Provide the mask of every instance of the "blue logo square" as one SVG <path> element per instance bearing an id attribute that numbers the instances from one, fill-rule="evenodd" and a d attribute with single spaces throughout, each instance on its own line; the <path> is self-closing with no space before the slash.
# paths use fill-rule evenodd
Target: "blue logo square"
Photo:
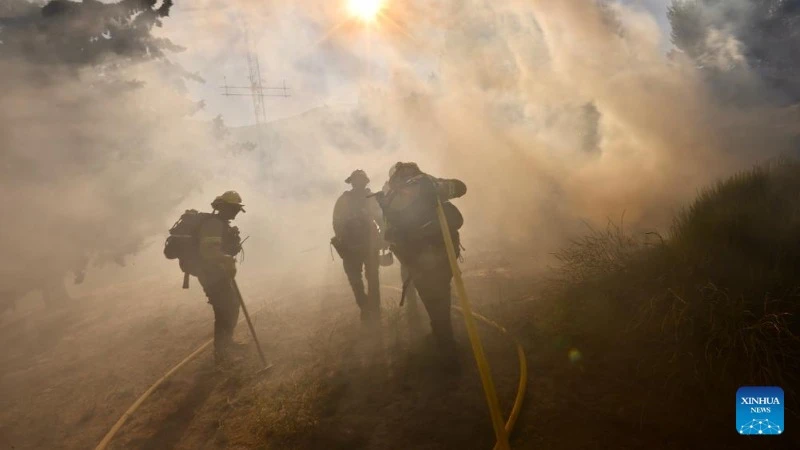
<path id="1" fill-rule="evenodd" d="M 738 434 L 747 435 L 778 435 L 784 432 L 784 391 L 779 387 L 745 386 L 739 388 L 736 395 L 736 426 Z"/>

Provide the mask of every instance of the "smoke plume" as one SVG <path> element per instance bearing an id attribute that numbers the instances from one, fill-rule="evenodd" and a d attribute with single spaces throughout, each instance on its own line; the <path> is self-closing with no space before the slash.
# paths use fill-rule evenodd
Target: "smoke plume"
<path id="1" fill-rule="evenodd" d="M 665 50 L 665 33 L 651 13 L 624 2 L 577 0 L 527 2 L 507 1 L 387 2 L 382 17 L 369 27 L 347 17 L 343 4 L 311 2 L 261 2 L 240 0 L 221 5 L 216 2 L 149 2 L 151 25 L 131 42 L 145 53 L 127 54 L 110 45 L 98 55 L 64 59 L 62 52 L 28 53 L 25 42 L 50 35 L 35 26 L 14 42 L 15 56 L 1 59 L 0 81 L 11 88 L 0 99 L 0 129 L 6 216 L 2 241 L 3 286 L 47 270 L 59 276 L 90 260 L 100 264 L 151 249 L 139 260 L 163 270 L 159 240 L 183 208 L 204 208 L 222 190 L 240 190 L 249 209 L 237 222 L 250 240 L 246 246 L 252 271 L 285 270 L 291 260 L 308 272 L 326 263 L 332 206 L 351 170 L 365 168 L 379 190 L 393 162 L 413 160 L 434 176 L 461 178 L 469 187 L 467 195 L 456 202 L 465 214 L 464 245 L 476 251 L 522 250 L 543 257 L 588 224 L 601 225 L 624 214 L 626 225 L 641 229 L 666 229 L 674 213 L 706 183 L 792 149 L 798 111 L 773 102 L 741 108 L 718 100 L 716 86 L 689 53 Z M 289 79 L 294 97 L 270 104 L 270 116 L 284 116 L 259 129 L 247 125 L 252 109 L 246 98 L 234 104 L 218 95 L 217 83 L 228 73 L 244 79 L 245 29 L 262 62 L 264 80 Z M 745 54 L 738 36 L 721 29 L 704 37 L 703 61 L 716 67 L 742 63 Z M 9 31 L 24 26 L 26 13 L 17 11 L 0 32 L 3 50 Z M 214 136 L 212 119 L 220 112 L 232 122 L 229 136 Z M 116 35 L 93 24 L 92 36 L 105 40 Z M 758 76 L 736 78 L 759 93 Z M 740 75 L 753 70 L 740 64 Z M 201 100 L 208 111 L 196 112 Z"/>

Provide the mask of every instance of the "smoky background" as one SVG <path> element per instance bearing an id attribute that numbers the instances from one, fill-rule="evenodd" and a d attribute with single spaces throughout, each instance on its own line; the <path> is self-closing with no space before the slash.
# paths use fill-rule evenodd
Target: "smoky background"
<path id="1" fill-rule="evenodd" d="M 460 178 L 469 186 L 467 196 L 455 201 L 464 214 L 463 240 L 468 258 L 489 252 L 523 255 L 543 266 L 552 262 L 550 254 L 589 225 L 602 228 L 610 218 L 632 230 L 667 232 L 674 214 L 707 183 L 756 163 L 794 150 L 798 112 L 776 98 L 747 63 L 731 29 L 717 29 L 703 40 L 703 65 L 686 52 L 665 50 L 665 32 L 651 13 L 632 2 L 573 0 L 528 2 L 506 1 L 388 2 L 384 14 L 390 18 L 371 30 L 345 17 L 344 6 L 337 3 L 234 1 L 221 5 L 211 1 L 175 2 L 162 24 L 121 40 L 139 51 L 99 50 L 96 58 L 65 54 L 27 1 L 7 2 L 0 37 L 0 145 L 4 207 L 0 288 L 4 296 L 36 301 L 29 293 L 65 281 L 72 296 L 119 282 L 180 283 L 180 271 L 160 253 L 168 228 L 186 208 L 209 210 L 212 198 L 231 188 L 242 194 L 247 211 L 234 221 L 248 239 L 240 275 L 244 280 L 279 279 L 308 284 L 344 277 L 338 260 L 330 261 L 331 211 L 349 173 L 358 167 L 368 172 L 373 190 L 380 189 L 393 162 L 415 161 L 432 176 Z M 247 100 L 225 106 L 217 90 L 216 66 L 243 75 L 243 17 L 264 66 L 264 79 L 289 79 L 294 97 L 268 104 L 276 119 L 259 130 L 249 126 L 251 107 Z M 96 21 L 65 21 L 98 43 L 112 34 Z M 766 100 L 746 105 L 719 98 L 721 88 Z M 729 69 L 725 77 L 708 78 L 708 66 Z M 74 272 L 88 265 L 84 283 L 73 285 Z M 145 1 L 146 15 L 165 4 Z M 745 27 L 748 15 L 742 13 L 734 27 Z M 213 122 L 219 110 L 229 126 Z"/>

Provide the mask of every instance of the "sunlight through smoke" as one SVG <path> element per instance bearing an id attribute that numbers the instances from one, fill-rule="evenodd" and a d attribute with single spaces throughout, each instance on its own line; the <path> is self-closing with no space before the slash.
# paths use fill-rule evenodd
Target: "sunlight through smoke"
<path id="1" fill-rule="evenodd" d="M 383 0 L 348 0 L 348 12 L 352 15 L 365 22 L 373 22 L 383 7 Z"/>

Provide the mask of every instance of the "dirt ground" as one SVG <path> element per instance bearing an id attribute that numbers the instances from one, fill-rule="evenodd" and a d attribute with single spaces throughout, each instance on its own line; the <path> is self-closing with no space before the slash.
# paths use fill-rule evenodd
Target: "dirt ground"
<path id="1" fill-rule="evenodd" d="M 395 272 L 383 273 L 383 316 L 380 328 L 362 327 L 343 273 L 336 266 L 325 283 L 300 286 L 286 280 L 241 282 L 267 358 L 275 366 L 264 374 L 244 323 L 237 328 L 237 340 L 250 343 L 229 370 L 215 371 L 209 351 L 185 367 L 152 395 L 115 437 L 111 449 L 490 449 L 495 439 L 462 320 L 454 316 L 464 370 L 457 376 L 438 369 L 436 348 L 430 340 L 426 314 L 420 304 L 400 307 Z M 183 292 L 172 277 L 154 277 L 96 290 L 60 310 L 29 309 L 2 317 L 0 337 L 5 344 L 0 359 L 0 449 L 92 449 L 136 398 L 168 370 L 211 337 L 212 314 L 198 286 Z M 512 439 L 512 448 L 582 449 L 587 448 L 708 448 L 698 431 L 674 430 L 656 420 L 643 418 L 635 408 L 609 411 L 604 405 L 609 397 L 641 394 L 603 372 L 601 355 L 592 355 L 592 343 L 559 334 L 553 305 L 540 302 L 538 274 L 519 260 L 487 257 L 473 259 L 463 270 L 475 310 L 502 323 L 525 344 L 530 372 L 526 404 Z M 519 372 L 514 343 L 491 328 L 479 326 L 503 408 L 507 415 L 515 396 Z M 745 441 L 745 448 L 768 448 Z"/>
<path id="2" fill-rule="evenodd" d="M 336 266 L 331 284 L 300 287 L 286 283 L 242 283 L 264 350 L 274 369 L 260 374 L 257 354 L 252 343 L 230 371 L 214 371 L 210 352 L 205 352 L 152 395 L 112 442 L 112 448 L 382 448 L 405 447 L 426 448 L 446 443 L 478 448 L 492 445 L 492 430 L 462 324 L 457 326 L 465 371 L 459 378 L 443 375 L 436 364 L 436 350 L 428 335 L 427 317 L 421 304 L 399 307 L 399 292 L 389 287 L 383 289 L 383 317 L 381 327 L 370 329 L 361 326 L 350 290 Z M 212 314 L 198 286 L 183 292 L 172 277 L 153 277 L 93 291 L 54 311 L 35 305 L 3 317 L 0 334 L 6 345 L 0 357 L 1 372 L 0 449 L 92 449 L 132 402 L 166 371 L 211 337 Z M 510 407 L 514 397 L 518 370 L 513 345 L 486 327 L 486 350 L 496 364 L 495 377 L 504 406 Z M 503 294 L 504 283 L 490 278 L 491 272 L 476 271 L 467 275 L 483 286 L 473 294 L 476 305 Z M 250 342 L 245 324 L 239 323 L 237 340 Z M 395 285 L 390 274 L 384 276 L 385 285 Z"/>

